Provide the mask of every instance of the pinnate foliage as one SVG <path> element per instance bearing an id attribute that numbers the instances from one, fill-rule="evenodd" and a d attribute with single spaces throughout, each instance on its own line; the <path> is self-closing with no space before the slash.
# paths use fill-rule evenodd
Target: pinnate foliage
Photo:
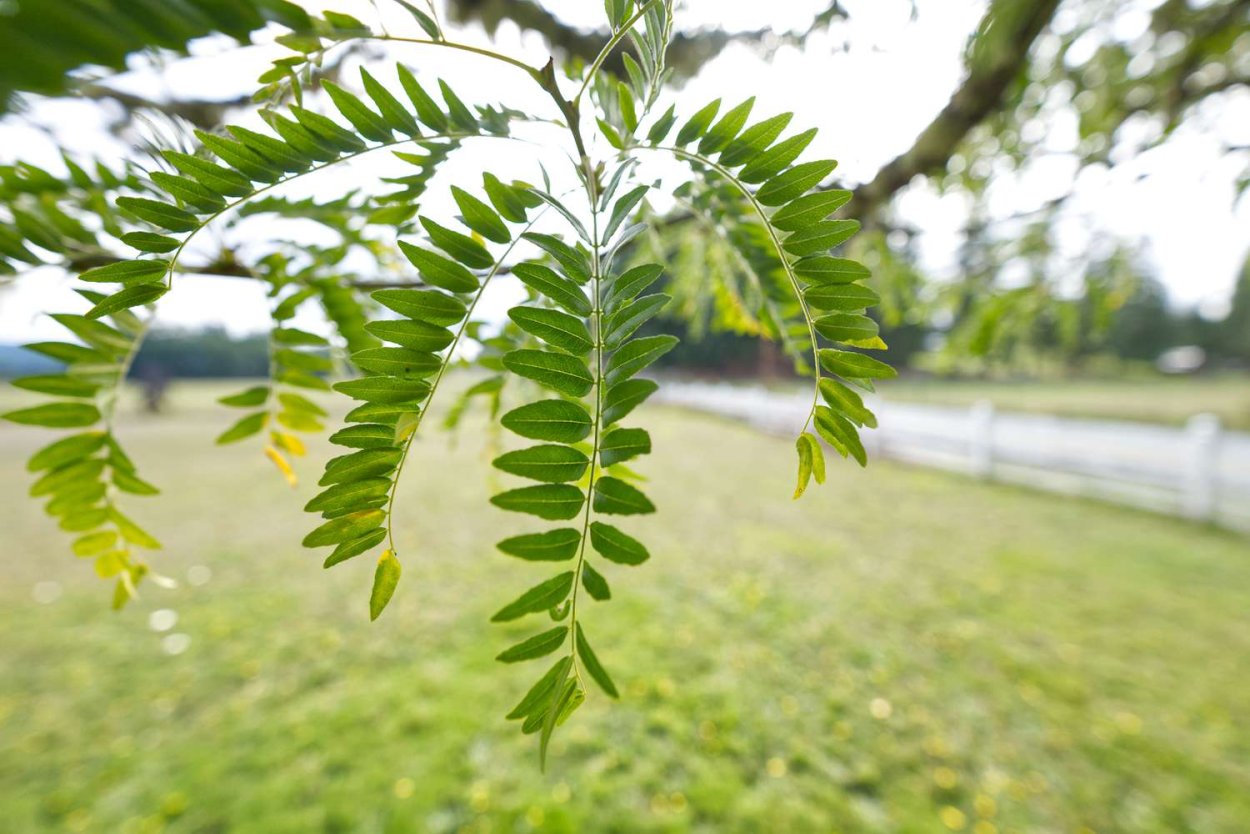
<path id="1" fill-rule="evenodd" d="M 637 411 L 661 386 L 649 371 L 676 343 L 663 324 L 711 299 L 725 325 L 779 340 L 813 381 L 813 406 L 797 434 L 798 478 L 794 498 L 826 478 L 824 447 L 866 463 L 860 430 L 876 424 L 860 393 L 894 371 L 865 352 L 885 349 L 868 309 L 878 302 L 864 267 L 835 253 L 859 228 L 855 220 L 838 216 L 851 194 L 828 183 L 837 163 L 803 157 L 816 131 L 792 129 L 790 113 L 758 118 L 755 101 L 657 107 L 668 74 L 663 57 L 672 29 L 672 2 L 607 0 L 612 36 L 571 95 L 553 70 L 448 40 L 431 7 L 402 1 L 419 31 L 411 39 L 375 32 L 356 18 L 331 12 L 302 18 L 277 40 L 291 51 L 262 75 L 256 98 L 266 127 L 200 131 L 198 151 L 165 150 L 155 170 L 86 168 L 67 157 L 65 179 L 26 165 L 3 170 L 0 267 L 13 273 L 50 262 L 78 272 L 87 312 L 56 315 L 74 339 L 29 346 L 65 364 L 63 372 L 17 380 L 18 386 L 52 399 L 5 415 L 10 421 L 70 432 L 33 456 L 33 493 L 74 539 L 72 549 L 117 584 L 117 603 L 128 600 L 149 568 L 140 553 L 160 546 L 118 507 L 122 497 L 153 494 L 112 431 L 119 392 L 158 301 L 194 271 L 189 244 L 212 223 L 231 227 L 255 217 L 301 218 L 321 225 L 327 242 L 300 245 L 280 238 L 244 265 L 220 252 L 205 271 L 228 266 L 268 285 L 272 318 L 269 378 L 221 399 L 234 416 L 216 442 L 255 443 L 291 483 L 308 434 L 326 431 L 339 453 L 326 462 L 306 511 L 317 516 L 302 544 L 321 553 L 325 568 L 376 553 L 368 615 L 376 620 L 396 597 L 404 568 L 394 529 L 416 505 L 402 500 L 400 477 L 450 369 L 470 364 L 479 376 L 447 409 L 446 424 L 455 424 L 475 402 L 485 401 L 500 447 L 492 463 L 503 485 L 490 504 L 526 525 L 497 544 L 497 558 L 529 563 L 530 584 L 500 595 L 495 620 L 507 634 L 497 660 L 509 665 L 541 661 L 507 718 L 537 736 L 543 761 L 554 732 L 596 688 L 616 699 L 611 646 L 594 644 L 589 612 L 649 558 L 643 518 L 657 510 L 637 469 L 654 447 Z M 333 44 L 361 38 L 475 52 L 505 72 L 523 71 L 551 98 L 554 112 L 531 116 L 506 107 L 469 106 L 446 81 L 424 82 L 402 63 L 389 74 L 362 68 L 357 86 L 319 76 L 320 55 Z M 486 171 L 478 182 L 440 183 L 441 164 L 477 140 L 506 140 L 522 120 L 556 131 L 550 145 L 569 150 L 572 187 L 558 189 L 541 167 L 541 186 Z M 669 194 L 691 221 L 715 230 L 728 257 L 694 261 L 664 245 L 650 197 L 660 183 L 639 180 L 637 161 L 659 155 L 678 161 L 691 176 Z M 284 184 L 385 148 L 405 170 L 379 192 L 301 201 L 278 193 Z M 473 317 L 492 283 L 514 281 L 527 296 L 500 323 Z M 392 279 L 381 288 L 364 286 L 344 263 L 362 252 Z M 330 338 L 294 326 L 302 305 L 319 305 L 335 331 Z M 624 76 L 604 72 L 603 59 L 623 44 Z M 451 217 L 424 208 L 432 191 L 456 209 Z M 420 552 L 403 553 L 409 575 L 420 576 Z M 333 401 L 347 405 L 343 425 L 330 427 Z"/>

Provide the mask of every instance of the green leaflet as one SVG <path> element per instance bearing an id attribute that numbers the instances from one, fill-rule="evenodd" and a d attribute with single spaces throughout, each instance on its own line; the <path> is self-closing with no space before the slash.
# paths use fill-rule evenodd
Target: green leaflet
<path id="1" fill-rule="evenodd" d="M 331 443 L 345 447 L 366 449 L 392 446 L 395 442 L 395 428 L 389 425 L 366 423 L 346 427 L 331 435 L 329 439 Z"/>
<path id="2" fill-rule="evenodd" d="M 327 162 L 337 159 L 341 152 L 337 144 L 329 137 L 325 136 L 298 122 L 288 119 L 274 111 L 270 111 L 261 115 L 268 123 L 293 150 L 305 157 L 317 162 Z"/>
<path id="3" fill-rule="evenodd" d="M 387 537 L 387 528 L 382 527 L 371 530 L 358 538 L 340 543 L 334 550 L 323 562 L 323 568 L 327 569 L 370 550 Z"/>
<path id="4" fill-rule="evenodd" d="M 72 333 L 93 348 L 120 357 L 128 351 L 131 345 L 130 337 L 110 326 L 83 316 L 71 314 L 52 314 L 52 318 L 67 328 Z"/>
<path id="5" fill-rule="evenodd" d="M 236 197 L 248 196 L 255 190 L 248 178 L 231 169 L 223 167 L 204 159 L 175 151 L 165 150 L 161 154 L 182 173 L 198 182 L 214 193 Z M 149 233 L 132 233 L 136 234 L 151 234 Z"/>
<path id="6" fill-rule="evenodd" d="M 215 213 L 225 208 L 225 199 L 195 180 L 154 170 L 150 175 L 153 182 L 168 194 L 185 204 L 196 207 L 198 213 Z"/>
<path id="7" fill-rule="evenodd" d="M 376 403 L 391 404 L 418 402 L 430 392 L 430 384 L 424 381 L 380 376 L 369 376 L 338 383 L 333 386 L 335 390 L 357 400 Z"/>
<path id="8" fill-rule="evenodd" d="M 560 528 L 546 532 L 512 537 L 501 541 L 496 545 L 503 553 L 528 561 L 565 561 L 574 557 L 581 542 L 581 532 L 572 528 Z"/>
<path id="9" fill-rule="evenodd" d="M 0 416 L 13 423 L 51 428 L 75 428 L 93 425 L 101 419 L 101 414 L 94 405 L 68 402 L 56 402 L 7 412 Z"/>
<path id="10" fill-rule="evenodd" d="M 836 220 L 817 223 L 791 234 L 783 243 L 783 249 L 797 256 L 811 255 L 826 251 L 839 245 L 847 240 L 860 229 L 859 221 L 849 220 Z"/>
<path id="11" fill-rule="evenodd" d="M 794 273 L 808 284 L 817 285 L 850 283 L 868 278 L 871 274 L 867 268 L 857 262 L 847 259 L 824 256 L 801 259 L 794 264 Z"/>
<path id="12" fill-rule="evenodd" d="M 506 491 L 490 498 L 492 504 L 506 510 L 534 515 L 547 520 L 567 520 L 576 517 L 581 510 L 585 497 L 581 490 L 574 486 L 566 484 L 543 484 Z"/>
<path id="13" fill-rule="evenodd" d="M 591 544 L 600 555 L 612 562 L 631 566 L 641 564 L 650 558 L 650 554 L 642 544 L 613 526 L 596 520 L 590 524 Z"/>
<path id="14" fill-rule="evenodd" d="M 816 135 L 817 130 L 813 128 L 792 137 L 781 141 L 752 159 L 739 173 L 739 178 L 745 183 L 759 183 L 776 175 L 782 171 L 799 156 Z"/>
<path id="15" fill-rule="evenodd" d="M 512 663 L 539 658 L 547 655 L 555 651 L 564 643 L 569 630 L 567 626 L 558 626 L 529 638 L 511 647 L 498 655 L 495 660 L 506 663 Z"/>
<path id="16" fill-rule="evenodd" d="M 423 216 L 419 219 L 433 243 L 465 266 L 477 269 L 490 269 L 494 264 L 494 259 L 483 245 L 468 236 L 442 226 Z M 475 280 L 473 289 L 477 289 Z"/>
<path id="17" fill-rule="evenodd" d="M 619 698 L 618 692 L 608 673 L 595 654 L 584 634 L 583 626 L 579 622 L 576 627 L 575 640 L 576 651 L 590 675 L 606 694 L 613 698 Z"/>
<path id="18" fill-rule="evenodd" d="M 357 97 L 327 79 L 323 83 L 323 87 L 340 113 L 352 124 L 361 135 L 368 139 L 379 142 L 390 142 L 393 138 L 392 132 L 385 119 L 365 106 Z"/>
<path id="19" fill-rule="evenodd" d="M 852 195 L 851 191 L 834 189 L 816 192 L 799 197 L 777 210 L 769 220 L 779 230 L 793 232 L 807 227 L 826 219 L 830 215 L 849 201 Z"/>
<path id="20" fill-rule="evenodd" d="M 625 194 L 614 205 L 608 220 L 601 232 L 602 241 L 608 241 L 626 218 L 648 192 L 650 186 L 639 186 Z"/>
<path id="21" fill-rule="evenodd" d="M 269 419 L 269 414 L 262 411 L 243 417 L 216 438 L 216 444 L 223 445 L 233 443 L 258 433 L 265 428 Z"/>
<path id="22" fill-rule="evenodd" d="M 122 242 L 141 251 L 151 253 L 168 253 L 177 248 L 181 243 L 178 239 L 151 232 L 128 232 L 121 236 Z"/>
<path id="23" fill-rule="evenodd" d="M 843 377 L 857 379 L 877 379 L 892 378 L 896 376 L 896 371 L 888 365 L 863 354 L 827 348 L 819 351 L 819 358 L 822 367 L 829 372 Z"/>
<path id="24" fill-rule="evenodd" d="M 453 334 L 445 328 L 414 320 L 379 320 L 370 322 L 365 325 L 365 330 L 378 338 L 418 352 L 438 351 L 448 346 L 453 340 Z"/>
<path id="25" fill-rule="evenodd" d="M 326 522 L 308 534 L 302 542 L 304 547 L 313 548 L 334 545 L 357 538 L 382 524 L 386 517 L 386 513 L 378 509 L 369 509 L 333 519 Z"/>
<path id="26" fill-rule="evenodd" d="M 240 143 L 198 129 L 195 133 L 205 147 L 249 180 L 270 183 L 275 183 L 282 179 L 284 172 L 281 167 L 272 163 L 264 157 Z"/>
<path id="27" fill-rule="evenodd" d="M 503 622 L 517 619 L 527 614 L 542 612 L 554 607 L 564 600 L 572 589 L 574 577 L 573 570 L 560 574 L 533 587 L 492 616 L 492 622 Z"/>
<path id="28" fill-rule="evenodd" d="M 438 326 L 450 326 L 463 320 L 467 313 L 466 304 L 455 297 L 433 290 L 407 289 L 389 289 L 372 293 L 373 299 L 390 309 L 406 317 Z"/>
<path id="29" fill-rule="evenodd" d="M 514 373 L 537 382 L 560 393 L 575 397 L 585 396 L 591 390 L 594 380 L 584 361 L 567 354 L 528 349 L 510 351 L 503 358 L 503 364 Z"/>
<path id="30" fill-rule="evenodd" d="M 400 102 L 362 66 L 360 70 L 363 85 L 366 92 L 374 102 L 386 123 L 390 128 L 410 136 L 419 136 L 420 132 L 417 122 Z"/>
<path id="31" fill-rule="evenodd" d="M 878 333 L 878 326 L 876 322 L 866 316 L 844 313 L 833 313 L 814 319 L 814 325 L 818 333 L 832 341 L 848 343 L 856 343 L 874 339 Z"/>
<path id="32" fill-rule="evenodd" d="M 88 380 L 59 374 L 24 377 L 12 380 L 11 384 L 17 388 L 56 396 L 79 397 L 92 397 L 100 389 L 99 385 Z"/>
<path id="33" fill-rule="evenodd" d="M 392 550 L 386 550 L 379 559 L 375 572 L 369 603 L 370 620 L 376 620 L 388 604 L 393 595 L 401 574 L 401 564 Z"/>
<path id="34" fill-rule="evenodd" d="M 721 99 L 718 98 L 706 105 L 694 114 L 679 131 L 675 141 L 678 146 L 684 146 L 704 134 L 715 118 L 720 107 Z"/>
<path id="35" fill-rule="evenodd" d="M 423 279 L 433 286 L 459 293 L 473 292 L 479 287 L 478 278 L 463 265 L 429 250 L 418 247 L 400 240 L 397 244 L 410 262 L 417 268 Z"/>
<path id="36" fill-rule="evenodd" d="M 859 425 L 874 428 L 878 425 L 875 415 L 864 406 L 862 399 L 858 394 L 846 386 L 828 377 L 820 379 L 819 389 L 823 399 L 834 411 L 842 414 Z"/>
<path id="37" fill-rule="evenodd" d="M 540 247 L 554 258 L 559 264 L 565 275 L 578 284 L 585 285 L 590 279 L 591 266 L 584 253 L 570 246 L 555 236 L 530 232 L 522 235 L 524 239 Z"/>
<path id="38" fill-rule="evenodd" d="M 138 306 L 149 304 L 159 299 L 168 292 L 169 287 L 163 284 L 151 285 L 142 284 L 134 286 L 127 287 L 95 304 L 87 313 L 87 317 L 94 319 L 109 315 L 114 315 L 122 311 Z"/>
<path id="39" fill-rule="evenodd" d="M 445 81 L 439 79 L 440 92 L 447 106 L 449 118 L 454 125 L 469 133 L 476 133 L 479 127 L 477 120 L 464 102 L 459 98 Z"/>
<path id="40" fill-rule="evenodd" d="M 550 704 L 553 695 L 564 683 L 572 662 L 572 656 L 565 656 L 558 661 L 534 685 L 507 716 L 507 720 L 518 720 L 526 718 L 533 714 L 543 714 Z"/>
<path id="41" fill-rule="evenodd" d="M 331 119 L 323 115 L 293 105 L 290 109 L 300 125 L 324 141 L 333 145 L 342 153 L 357 153 L 366 149 L 366 144 L 352 132 L 343 128 Z"/>
<path id="42" fill-rule="evenodd" d="M 602 466 L 608 467 L 643 454 L 649 454 L 651 450 L 651 440 L 649 434 L 641 428 L 616 428 L 608 431 L 603 437 L 600 444 L 600 461 Z"/>
<path id="43" fill-rule="evenodd" d="M 591 417 L 581 405 L 563 400 L 543 400 L 518 407 L 500 417 L 504 427 L 517 434 L 530 439 L 554 442 L 573 443 L 582 440 L 590 434 L 592 427 Z"/>
<path id="44" fill-rule="evenodd" d="M 300 153 L 294 148 L 283 141 L 261 133 L 230 124 L 227 129 L 241 144 L 284 172 L 297 173 L 307 170 L 313 162 L 311 158 Z"/>
<path id="45" fill-rule="evenodd" d="M 879 295 L 863 285 L 853 284 L 820 284 L 808 287 L 804 292 L 804 297 L 809 306 L 821 310 L 844 312 L 860 311 L 877 304 L 880 300 Z"/>
<path id="46" fill-rule="evenodd" d="M 596 570 L 588 561 L 582 565 L 582 585 L 595 601 L 605 601 L 611 598 L 611 590 L 606 578 Z"/>
<path id="47" fill-rule="evenodd" d="M 164 276 L 171 266 L 167 260 L 144 260 L 121 261 L 86 271 L 79 276 L 80 280 L 91 283 L 114 283 L 129 284 L 155 280 Z"/>
<path id="48" fill-rule="evenodd" d="M 27 471 L 34 472 L 59 467 L 71 461 L 77 460 L 98 451 L 106 442 L 106 433 L 98 431 L 92 431 L 69 436 L 53 442 L 36 452 L 27 462 Z"/>
<path id="49" fill-rule="evenodd" d="M 332 459 L 327 464 L 319 485 L 323 486 L 385 475 L 395 468 L 402 456 L 401 449 L 366 449 Z"/>
<path id="50" fill-rule="evenodd" d="M 595 484 L 593 507 L 596 513 L 624 515 L 648 514 L 655 512 L 655 506 L 639 489 L 616 477 L 603 476 Z"/>
<path id="51" fill-rule="evenodd" d="M 306 512 L 332 513 L 343 508 L 361 506 L 361 502 L 371 502 L 386 496 L 391 486 L 390 480 L 383 478 L 367 478 L 362 480 L 334 485 L 320 493 L 306 504 L 304 508 Z"/>
<path id="52" fill-rule="evenodd" d="M 264 405 L 269 396 L 269 385 L 257 385 L 252 388 L 243 390 L 238 393 L 217 398 L 217 403 L 235 408 L 254 408 L 258 405 Z"/>
<path id="53" fill-rule="evenodd" d="M 728 168 L 737 167 L 749 161 L 760 153 L 779 136 L 792 119 L 793 113 L 783 113 L 760 122 L 748 128 L 726 146 L 720 157 L 720 163 Z"/>
<path id="54" fill-rule="evenodd" d="M 661 311 L 671 300 L 671 296 L 661 293 L 657 293 L 640 298 L 622 306 L 605 321 L 604 334 L 604 346 L 609 349 L 614 349 L 631 336 L 640 327 Z"/>
<path id="55" fill-rule="evenodd" d="M 810 434 L 802 433 L 796 440 L 796 450 L 799 458 L 797 482 L 793 496 L 796 500 L 804 494 L 813 473 L 813 451 Z"/>
<path id="56" fill-rule="evenodd" d="M 419 84 L 408 68 L 401 64 L 397 68 L 398 75 L 402 86 L 412 102 L 420 121 L 439 133 L 445 132 L 449 125 L 448 117 Z"/>
<path id="57" fill-rule="evenodd" d="M 483 176 L 483 188 L 495 209 L 504 219 L 514 223 L 524 223 L 527 218 L 527 213 L 530 203 L 522 191 L 502 182 L 493 174 L 486 172 Z"/>
<path id="58" fill-rule="evenodd" d="M 731 140 L 737 136 L 744 126 L 754 105 L 755 100 L 753 96 L 730 110 L 704 134 L 697 148 L 699 153 L 705 156 L 715 154 L 727 146 Z"/>
<path id="59" fill-rule="evenodd" d="M 555 197 L 548 193 L 539 189 L 532 189 L 532 193 L 560 213 L 583 241 L 591 244 L 591 237 L 584 225 L 571 210 Z"/>
<path id="60" fill-rule="evenodd" d="M 574 315 L 585 317 L 592 313 L 592 306 L 585 293 L 574 283 L 548 267 L 530 262 L 522 262 L 513 267 L 513 274 L 527 286 L 539 293 Z"/>
<path id="61" fill-rule="evenodd" d="M 768 206 L 778 206 L 793 200 L 820 183 L 838 164 L 832 160 L 820 160 L 796 165 L 768 180 L 756 193 L 755 197 L 762 204 Z"/>
<path id="62" fill-rule="evenodd" d="M 657 280 L 663 272 L 663 267 L 656 264 L 645 264 L 630 269 L 611 282 L 604 301 L 605 312 L 612 313 L 625 303 L 631 300 Z"/>
<path id="63" fill-rule="evenodd" d="M 548 483 L 564 483 L 580 479 L 585 472 L 590 462 L 585 454 L 569 446 L 561 445 L 541 445 L 507 453 L 496 458 L 491 464 L 497 468 L 514 475 Z"/>
<path id="64" fill-rule="evenodd" d="M 819 434 L 845 457 L 849 453 L 862 466 L 866 466 L 867 460 L 866 453 L 858 436 L 858 431 L 850 421 L 826 406 L 817 406 L 815 426 Z"/>
<path id="65" fill-rule="evenodd" d="M 499 243 L 509 243 L 512 235 L 503 221 L 490 206 L 457 186 L 452 186 L 453 197 L 462 213 L 462 218 L 465 225 L 489 240 Z"/>
<path id="66" fill-rule="evenodd" d="M 630 379 L 610 385 L 605 393 L 603 419 L 604 425 L 609 426 L 624 418 L 658 389 L 658 384 L 652 380 L 642 379 Z"/>
<path id="67" fill-rule="evenodd" d="M 656 121 L 648 132 L 647 137 L 647 142 L 655 146 L 663 141 L 677 121 L 674 105 L 670 105 L 667 111 Z"/>
<path id="68" fill-rule="evenodd" d="M 634 375 L 658 359 L 673 348 L 679 342 L 676 337 L 668 335 L 658 335 L 637 339 L 628 343 L 613 354 L 605 369 L 605 381 L 611 385 Z"/>
<path id="69" fill-rule="evenodd" d="M 364 370 L 398 378 L 422 378 L 431 376 L 441 367 L 442 359 L 431 352 L 398 347 L 383 347 L 363 350 L 352 355 L 353 362 Z"/>
<path id="70" fill-rule="evenodd" d="M 582 356 L 587 355 L 593 346 L 589 330 L 583 320 L 559 311 L 525 306 L 509 309 L 508 315 L 521 329 L 553 346 L 566 350 L 575 355 Z"/>

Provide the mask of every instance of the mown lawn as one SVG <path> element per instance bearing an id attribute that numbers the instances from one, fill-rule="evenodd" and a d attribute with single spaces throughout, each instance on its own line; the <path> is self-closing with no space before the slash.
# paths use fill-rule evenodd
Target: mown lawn
<path id="1" fill-rule="evenodd" d="M 545 573 L 495 552 L 494 540 L 528 525 L 488 506 L 490 438 L 476 421 L 453 448 L 437 434 L 423 441 L 402 485 L 399 541 L 406 570 L 396 598 L 377 624 L 366 619 L 371 562 L 365 557 L 327 572 L 299 544 L 318 463 L 304 463 L 305 483 L 292 494 L 252 444 L 214 450 L 210 439 L 229 419 L 199 397 L 178 399 L 167 418 L 128 417 L 131 440 L 145 476 L 167 487 L 160 499 L 134 499 L 135 514 L 166 541 L 156 567 L 181 581 L 177 591 L 148 588 L 141 603 L 116 616 L 107 610 L 107 591 L 25 496 L 24 458 L 45 433 L 0 426 L 0 670 L 0 830 L 7 832 L 653 832 L 1244 832 L 1250 822 L 1250 549 L 1246 539 L 1162 518 L 881 463 L 833 468 L 831 483 L 792 503 L 793 448 L 742 427 L 655 408 L 639 412 L 658 449 L 642 466 L 661 514 L 630 527 L 652 548 L 653 560 L 637 569 L 610 566 L 615 599 L 590 610 L 584 622 L 625 696 L 616 704 L 596 694 L 556 736 L 547 774 L 538 772 L 535 741 L 501 719 L 541 668 L 502 667 L 491 658 L 525 631 L 489 625 L 489 614 Z"/>
<path id="2" fill-rule="evenodd" d="M 1201 413 L 1215 413 L 1227 428 L 1250 431 L 1250 375 L 1231 373 L 1189 377 L 1129 377 L 1121 379 L 1079 379 L 1048 382 L 965 381 L 913 378 L 888 381 L 880 385 L 882 396 L 899 401 L 964 406 L 986 399 L 1001 409 L 1084 418 L 1126 420 L 1181 425 L 1191 416 Z"/>

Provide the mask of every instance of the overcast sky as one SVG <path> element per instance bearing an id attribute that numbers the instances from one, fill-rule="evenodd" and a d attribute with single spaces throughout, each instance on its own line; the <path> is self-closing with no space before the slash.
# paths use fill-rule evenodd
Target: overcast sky
<path id="1" fill-rule="evenodd" d="M 961 51 L 985 8 L 981 0 L 921 0 L 919 19 L 912 21 L 908 2 L 846 1 L 851 21 L 830 34 L 813 37 L 804 51 L 783 47 L 769 59 L 746 47 L 731 46 L 676 95 L 688 113 L 718 95 L 732 102 L 756 94 L 756 117 L 793 109 L 795 126 L 822 129 L 809 153 L 839 159 L 838 175 L 851 184 L 863 181 L 908 146 L 944 104 L 961 79 Z M 1067 255 L 1077 258 L 1114 237 L 1140 242 L 1146 262 L 1159 274 L 1175 304 L 1221 315 L 1250 242 L 1250 200 L 1236 205 L 1232 189 L 1239 163 L 1220 158 L 1220 140 L 1250 145 L 1250 96 L 1241 91 L 1218 108 L 1208 108 L 1159 149 L 1113 169 L 1087 169 L 1076 181 L 1075 197 L 1057 235 Z M 194 55 L 156 70 L 141 65 L 113 84 L 153 97 L 173 91 L 184 97 L 229 98 L 252 89 L 254 79 L 280 51 L 268 45 L 223 51 L 221 42 L 197 43 Z M 380 78 L 394 82 L 391 59 L 399 58 L 426 77 L 445 76 L 465 100 L 479 104 L 503 101 L 546 114 L 550 105 L 522 74 L 493 66 L 483 59 L 432 47 L 390 49 L 390 59 L 371 67 Z M 223 324 L 237 334 L 267 328 L 267 305 L 260 288 L 247 281 L 197 278 L 180 279 L 159 305 L 160 322 L 169 325 Z M 1076 121 L 1059 113 L 1046 130 L 1047 157 L 1024 176 L 996 182 L 991 195 L 994 212 L 1004 215 L 1028 210 L 1071 188 L 1078 169 L 1066 152 L 1076 146 Z M 0 291 L 0 343 L 61 335 L 45 312 L 82 309 L 66 277 L 44 270 Z M 907 222 L 923 230 L 921 251 L 925 269 L 940 277 L 953 277 L 963 203 L 920 184 L 906 193 L 901 204 Z M 825 0 L 795 0 L 767 4 L 685 0 L 678 15 L 678 28 L 718 25 L 730 29 L 804 29 Z M 531 148 L 483 140 L 441 172 L 422 213 L 453 214 L 445 192 L 451 182 L 479 183 L 483 165 L 502 175 L 536 179 L 538 154 Z M 37 105 L 32 115 L 76 155 L 119 159 L 125 148 L 105 133 L 98 111 L 90 105 L 60 102 Z M 332 196 L 381 176 L 403 172 L 404 165 L 382 152 L 289 185 L 287 194 Z M 47 135 L 11 118 L 0 122 L 0 162 L 26 160 L 55 169 L 60 165 Z M 494 47 L 540 65 L 547 57 L 541 40 L 506 24 L 497 34 Z M 590 27 L 600 25 L 603 4 L 581 0 L 544 0 L 563 19 Z M 377 22 L 377 12 L 365 0 L 344 0 L 335 3 L 305 2 L 310 9 L 335 8 Z M 484 314 L 499 317 L 515 295 L 505 283 L 489 298 Z M 388 27 L 397 34 L 413 27 L 402 14 L 385 16 Z M 485 34 L 472 27 L 456 39 L 486 44 Z M 651 173 L 661 177 L 673 171 L 653 161 Z"/>

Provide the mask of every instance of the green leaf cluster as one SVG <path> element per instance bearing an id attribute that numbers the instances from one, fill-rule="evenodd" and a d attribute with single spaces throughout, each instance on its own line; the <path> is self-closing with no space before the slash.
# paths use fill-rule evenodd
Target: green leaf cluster
<path id="1" fill-rule="evenodd" d="M 428 288 L 384 289 L 371 294 L 374 301 L 394 316 L 370 321 L 363 328 L 382 344 L 353 353 L 352 360 L 364 375 L 334 384 L 333 389 L 359 403 L 344 418 L 349 425 L 331 436 L 330 442 L 349 451 L 328 461 L 320 485 L 325 488 L 304 509 L 319 513 L 325 521 L 304 539 L 305 547 L 334 547 L 323 563 L 328 568 L 368 551 L 388 538 L 391 502 L 398 475 L 424 415 L 427 401 L 441 380 L 466 329 L 467 319 L 485 284 L 477 271 L 486 270 L 487 279 L 498 269 L 498 259 L 474 234 L 487 230 L 498 244 L 512 241 L 511 224 L 523 223 L 537 200 L 527 193 L 490 176 L 485 178 L 486 201 L 458 188 L 453 192 L 464 214 L 460 219 L 469 234 L 419 217 L 427 236 L 422 242 L 399 241 L 400 248 Z M 370 613 L 375 619 L 392 595 L 398 576 L 398 558 L 392 541 L 376 573 Z"/>
<path id="2" fill-rule="evenodd" d="M 507 538 L 497 544 L 500 552 L 523 561 L 555 564 L 559 572 L 528 589 L 500 609 L 492 619 L 506 623 L 542 613 L 563 624 L 525 637 L 499 655 L 500 662 L 511 663 L 562 654 L 508 715 L 527 733 L 539 733 L 543 758 L 552 732 L 585 699 L 579 668 L 612 697 L 619 695 L 615 683 L 591 646 L 578 608 L 581 592 L 598 601 L 611 598 L 610 584 L 598 561 L 635 566 L 650 558 L 644 545 L 605 517 L 645 515 L 656 511 L 627 463 L 651 451 L 651 438 L 644 429 L 621 424 L 656 388 L 656 383 L 637 375 L 674 346 L 676 338 L 665 335 L 638 337 L 634 333 L 670 300 L 662 293 L 644 294 L 661 277 L 662 267 L 650 263 L 616 272 L 606 241 L 642 195 L 631 191 L 611 204 L 606 197 L 595 202 L 590 251 L 553 236 L 529 235 L 529 239 L 550 255 L 548 263 L 532 261 L 517 265 L 512 271 L 531 290 L 531 302 L 510 309 L 509 316 L 529 342 L 501 356 L 503 368 L 545 390 L 548 396 L 507 411 L 500 421 L 512 434 L 536 443 L 499 455 L 492 464 L 504 473 L 532 483 L 507 489 L 490 500 L 501 509 L 564 524 Z M 565 216 L 572 210 L 547 196 Z"/>
<path id="3" fill-rule="evenodd" d="M 120 608 L 136 595 L 136 588 L 149 569 L 138 551 L 159 549 L 161 544 L 117 507 L 120 495 L 155 496 L 160 490 L 140 477 L 135 465 L 113 433 L 112 422 L 120 382 L 128 368 L 138 336 L 146 324 L 129 311 L 114 311 L 109 322 L 87 315 L 58 314 L 53 316 L 76 341 L 49 341 L 26 345 L 27 349 L 64 364 L 62 372 L 14 379 L 14 387 L 53 397 L 48 401 L 2 414 L 3 419 L 21 425 L 72 431 L 40 449 L 28 460 L 27 469 L 36 477 L 29 490 L 30 496 L 44 500 L 44 511 L 74 538 L 71 548 L 75 556 L 92 561 L 97 576 L 115 582 L 114 606 Z M 98 305 L 103 296 L 89 289 L 78 291 L 90 302 Z"/>

